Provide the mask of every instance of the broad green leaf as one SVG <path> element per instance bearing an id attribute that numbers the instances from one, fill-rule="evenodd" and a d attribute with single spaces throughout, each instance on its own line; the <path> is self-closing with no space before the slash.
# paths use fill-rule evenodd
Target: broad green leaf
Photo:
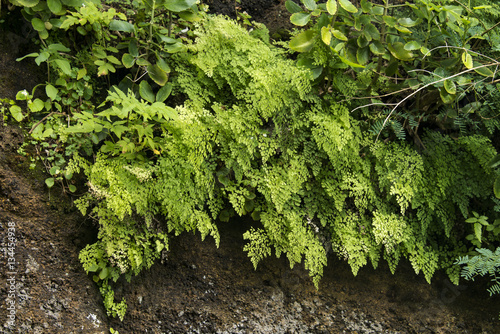
<path id="1" fill-rule="evenodd" d="M 364 65 L 369 62 L 369 47 L 365 47 L 361 48 L 358 48 L 356 54 L 356 58 L 359 64 Z"/>
<path id="2" fill-rule="evenodd" d="M 160 88 L 156 95 L 156 101 L 159 102 L 163 102 L 170 96 L 172 89 L 172 85 L 171 83 L 167 83 L 166 85 Z"/>
<path id="3" fill-rule="evenodd" d="M 311 14 L 305 13 L 295 13 L 291 15 L 290 19 L 293 24 L 299 26 L 305 26 L 309 21 L 311 17 Z"/>
<path id="4" fill-rule="evenodd" d="M 384 7 L 380 6 L 373 6 L 371 10 L 371 14 L 376 15 L 383 15 L 384 13 Z"/>
<path id="5" fill-rule="evenodd" d="M 474 71 L 479 74 L 486 77 L 493 77 L 494 75 L 494 73 L 487 67 L 479 67 L 484 65 L 478 62 L 473 62 L 474 66 Z"/>
<path id="6" fill-rule="evenodd" d="M 299 52 L 306 52 L 312 49 L 316 36 L 316 32 L 313 30 L 307 30 L 300 33 L 291 40 L 289 45 L 292 50 Z"/>
<path id="7" fill-rule="evenodd" d="M 482 230 L 482 225 L 478 223 L 477 223 L 475 224 L 474 225 L 474 229 L 475 235 L 479 242 L 481 242 Z"/>
<path id="8" fill-rule="evenodd" d="M 337 30 L 334 29 L 332 32 L 333 36 L 338 39 L 343 41 L 347 41 L 348 39 L 341 31 Z"/>
<path id="9" fill-rule="evenodd" d="M 56 14 L 60 13 L 62 9 L 62 5 L 60 0 L 47 0 L 47 5 L 51 12 L 55 14 Z"/>
<path id="10" fill-rule="evenodd" d="M 201 16 L 191 10 L 187 10 L 185 11 L 179 12 L 177 15 L 184 20 L 188 21 L 189 22 L 197 22 L 201 20 L 202 18 Z"/>
<path id="11" fill-rule="evenodd" d="M 444 83 L 444 87 L 445 89 L 448 93 L 453 95 L 456 94 L 456 86 L 454 82 L 450 80 L 445 80 Z"/>
<path id="12" fill-rule="evenodd" d="M 54 61 L 64 74 L 71 76 L 72 72 L 71 71 L 71 67 L 69 61 L 68 61 L 64 59 L 57 59 Z"/>
<path id="13" fill-rule="evenodd" d="M 108 277 L 109 271 L 107 267 L 105 267 L 100 271 L 99 276 L 99 278 L 102 280 L 106 279 Z"/>
<path id="14" fill-rule="evenodd" d="M 36 6 L 39 2 L 39 0 L 17 0 L 18 3 L 25 7 L 32 7 Z"/>
<path id="15" fill-rule="evenodd" d="M 161 86 L 164 86 L 168 80 L 168 76 L 166 72 L 160 68 L 157 64 L 153 65 L 148 65 L 147 68 L 148 74 L 151 79 L 156 83 Z"/>
<path id="16" fill-rule="evenodd" d="M 337 12 L 337 0 L 328 0 L 326 4 L 326 8 L 329 14 L 331 15 L 335 15 Z"/>
<path id="17" fill-rule="evenodd" d="M 138 57 L 139 55 L 138 51 L 137 42 L 135 40 L 131 40 L 128 45 L 128 49 L 130 54 L 134 57 Z"/>
<path id="18" fill-rule="evenodd" d="M 59 90 L 50 84 L 48 84 L 45 88 L 47 96 L 52 100 L 56 100 L 57 96 L 59 92 Z"/>
<path id="19" fill-rule="evenodd" d="M 409 61 L 413 59 L 413 55 L 412 52 L 405 50 L 404 47 L 403 43 L 399 42 L 393 43 L 395 44 L 388 43 L 388 48 L 392 55 L 396 58 L 403 61 Z"/>
<path id="20" fill-rule="evenodd" d="M 77 80 L 80 80 L 87 75 L 87 71 L 86 68 L 81 68 L 83 69 L 79 69 L 77 73 Z"/>
<path id="21" fill-rule="evenodd" d="M 55 179 L 53 178 L 49 178 L 45 179 L 45 182 L 48 188 L 54 187 L 53 186 L 55 182 Z"/>
<path id="22" fill-rule="evenodd" d="M 448 93 L 444 87 L 440 87 L 442 88 L 439 88 L 440 96 L 444 104 L 450 104 L 454 102 L 456 97 L 457 96 Z"/>
<path id="23" fill-rule="evenodd" d="M 166 71 L 164 72 L 169 73 L 171 72 L 171 68 L 170 67 L 163 58 L 158 58 L 157 63 L 157 64 L 161 70 Z"/>
<path id="24" fill-rule="evenodd" d="M 42 39 L 47 39 L 49 35 L 48 31 L 45 29 L 41 30 L 43 31 L 39 31 L 39 37 Z"/>
<path id="25" fill-rule="evenodd" d="M 332 34 L 329 28 L 330 27 L 325 26 L 321 28 L 321 36 L 322 40 L 325 44 L 329 46 L 331 42 L 332 36 Z"/>
<path id="26" fill-rule="evenodd" d="M 109 29 L 115 31 L 119 31 L 131 33 L 135 32 L 135 28 L 134 25 L 126 21 L 118 20 L 112 20 L 109 26 Z"/>
<path id="27" fill-rule="evenodd" d="M 385 15 L 383 17 L 384 22 L 390 27 L 394 27 L 396 25 L 397 21 L 394 17 Z"/>
<path id="28" fill-rule="evenodd" d="M 14 105 L 9 108 L 9 109 L 12 115 L 17 122 L 21 122 L 23 120 L 24 116 L 22 112 L 22 110 L 19 106 L 15 105 Z"/>
<path id="29" fill-rule="evenodd" d="M 371 11 L 372 7 L 373 4 L 370 2 L 366 0 L 361 0 L 360 4 L 363 12 L 365 13 L 369 13 Z"/>
<path id="30" fill-rule="evenodd" d="M 494 186 L 494 193 L 497 198 L 500 198 L 500 177 L 498 177 L 495 179 Z"/>
<path id="31" fill-rule="evenodd" d="M 44 21 L 38 18 L 33 18 L 31 21 L 31 23 L 33 27 L 36 31 L 40 32 L 47 29 L 45 27 Z"/>
<path id="32" fill-rule="evenodd" d="M 148 66 L 152 64 L 147 60 L 143 58 L 137 58 L 136 60 L 136 64 L 139 66 Z"/>
<path id="33" fill-rule="evenodd" d="M 150 85 L 146 80 L 142 80 L 140 84 L 139 85 L 139 92 L 141 97 L 145 100 L 151 103 L 154 103 L 155 101 L 155 96 Z"/>
<path id="34" fill-rule="evenodd" d="M 348 0 L 338 0 L 341 7 L 348 12 L 353 13 L 357 13 L 358 9 Z"/>
<path id="35" fill-rule="evenodd" d="M 298 4 L 293 1 L 289 0 L 288 0 L 285 2 L 285 6 L 288 11 L 292 14 L 297 13 L 302 11 L 302 9 Z"/>
<path id="36" fill-rule="evenodd" d="M 69 185 L 69 191 L 73 193 L 77 190 L 76 186 L 74 185 Z"/>
<path id="37" fill-rule="evenodd" d="M 122 61 L 123 65 L 127 68 L 130 68 L 134 66 L 135 62 L 135 57 L 128 53 L 124 53 L 122 57 Z"/>
<path id="38" fill-rule="evenodd" d="M 187 10 L 193 6 L 194 5 L 195 5 L 197 0 L 165 0 L 164 7 L 171 11 L 176 13 L 181 12 Z"/>
<path id="39" fill-rule="evenodd" d="M 410 51 L 417 50 L 421 48 L 421 44 L 417 41 L 410 41 L 404 45 L 404 49 L 408 51 Z"/>
<path id="40" fill-rule="evenodd" d="M 386 51 L 384 46 L 383 45 L 380 41 L 374 40 L 369 46 L 371 51 L 376 55 L 381 55 L 385 54 Z"/>
<path id="41" fill-rule="evenodd" d="M 40 99 L 38 98 L 33 101 L 34 102 L 28 103 L 28 106 L 31 112 L 38 112 L 42 110 L 45 106 L 44 102 Z"/>
<path id="42" fill-rule="evenodd" d="M 401 26 L 406 27 L 412 27 L 418 24 L 418 20 L 414 21 L 410 18 L 401 18 L 397 21 Z"/>
<path id="43" fill-rule="evenodd" d="M 308 10 L 314 11 L 317 7 L 317 5 L 315 1 L 313 0 L 301 0 L 301 1 L 305 6 Z"/>
<path id="44" fill-rule="evenodd" d="M 468 52 L 464 52 L 463 54 L 462 52 L 462 61 L 464 65 L 465 65 L 467 69 L 472 69 L 473 65 L 473 62 L 472 57 Z"/>
<path id="45" fill-rule="evenodd" d="M 420 48 L 420 52 L 425 56 L 428 56 L 430 54 L 430 50 L 427 47 L 423 46 Z"/>
<path id="46" fill-rule="evenodd" d="M 49 51 L 54 52 L 70 52 L 71 50 L 64 45 L 60 43 L 52 43 L 54 44 L 49 44 L 48 49 Z"/>
<path id="47" fill-rule="evenodd" d="M 370 23 L 365 25 L 365 30 L 364 30 L 366 38 L 369 40 L 373 39 L 374 40 L 380 40 L 380 33 L 377 28 L 372 24 Z M 367 35 L 368 33 L 369 37 Z M 370 37 L 372 38 L 369 38 Z"/>

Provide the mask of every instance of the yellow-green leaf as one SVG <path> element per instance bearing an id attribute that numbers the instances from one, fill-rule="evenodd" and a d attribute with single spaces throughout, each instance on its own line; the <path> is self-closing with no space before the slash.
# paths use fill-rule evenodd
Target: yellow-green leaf
<path id="1" fill-rule="evenodd" d="M 413 55 L 412 52 L 405 50 L 403 43 L 399 42 L 393 43 L 395 44 L 388 43 L 388 48 L 392 55 L 396 58 L 403 61 L 409 61 L 413 59 Z"/>
<path id="2" fill-rule="evenodd" d="M 348 39 L 341 31 L 334 29 L 332 32 L 334 37 L 338 39 L 343 41 L 347 41 Z"/>
<path id="3" fill-rule="evenodd" d="M 444 83 L 444 87 L 448 93 L 452 95 L 456 94 L 456 86 L 454 82 L 450 80 L 445 80 Z"/>
<path id="4" fill-rule="evenodd" d="M 293 24 L 299 26 L 305 26 L 309 21 L 311 17 L 311 14 L 305 13 L 300 12 L 300 13 L 293 13 L 290 19 Z"/>
<path id="5" fill-rule="evenodd" d="M 471 69 L 473 66 L 473 62 L 472 57 L 468 52 L 464 52 L 462 55 L 462 61 L 466 68 Z"/>
<path id="6" fill-rule="evenodd" d="M 329 28 L 325 26 L 321 28 L 321 34 L 322 40 L 325 44 L 329 46 L 331 42 L 332 36 L 332 34 Z"/>
<path id="7" fill-rule="evenodd" d="M 326 8 L 329 14 L 331 15 L 335 15 L 337 12 L 337 0 L 328 0 L 326 4 Z"/>
<path id="8" fill-rule="evenodd" d="M 342 8 L 348 12 L 353 13 L 357 13 L 358 9 L 348 0 L 339 0 L 339 3 Z"/>

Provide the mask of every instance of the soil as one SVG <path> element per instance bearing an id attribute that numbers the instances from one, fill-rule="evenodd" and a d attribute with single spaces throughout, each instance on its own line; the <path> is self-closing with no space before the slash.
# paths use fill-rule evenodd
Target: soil
<path id="1" fill-rule="evenodd" d="M 255 270 L 244 252 L 242 234 L 252 223 L 245 219 L 236 219 L 228 223 L 220 223 L 221 247 L 217 248 L 212 240 L 201 241 L 200 235 L 184 234 L 172 239 L 167 259 L 132 279 L 130 283 L 118 281 L 116 299 L 126 298 L 129 306 L 124 321 L 107 318 L 97 286 L 83 270 L 78 260 L 79 251 L 87 244 L 96 241 L 97 230 L 91 221 L 80 215 L 72 204 L 72 198 L 55 189 L 48 191 L 44 184 L 45 174 L 29 170 L 29 156 L 18 155 L 17 151 L 23 140 L 23 134 L 18 127 L 0 125 L 0 236 L 1 242 L 0 333 L 109 333 L 111 327 L 121 334 L 138 333 L 489 333 L 500 333 L 499 296 L 489 297 L 485 289 L 486 279 L 453 287 L 444 274 L 438 273 L 428 285 L 422 275 L 416 275 L 409 264 L 401 263 L 394 276 L 383 263 L 376 271 L 366 266 L 354 278 L 348 265 L 332 255 L 318 291 L 314 287 L 302 265 L 291 269 L 285 258 L 267 258 Z M 18 89 L 30 89 L 41 80 L 27 62 L 19 63 L 12 60 L 23 55 L 31 40 L 20 31 L 9 37 L 0 29 L 0 78 L 11 78 L 9 85 L 0 85 L 0 97 L 13 97 Z M 15 296 L 15 320 L 10 328 L 7 298 L 12 292 Z M 283 3 L 270 3 L 276 14 L 283 10 Z M 15 235 L 16 246 L 9 248 L 9 231 Z M 252 7 L 250 2 L 242 1 L 244 6 Z"/>

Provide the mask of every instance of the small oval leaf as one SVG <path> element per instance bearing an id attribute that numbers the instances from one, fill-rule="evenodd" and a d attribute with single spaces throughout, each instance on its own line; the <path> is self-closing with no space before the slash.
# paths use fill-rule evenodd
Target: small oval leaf
<path id="1" fill-rule="evenodd" d="M 339 3 L 342 8 L 348 12 L 353 13 L 357 13 L 358 9 L 348 0 L 339 0 Z"/>
<path id="2" fill-rule="evenodd" d="M 305 13 L 293 13 L 290 19 L 293 24 L 299 26 L 305 26 L 309 21 L 311 17 L 311 14 Z"/>

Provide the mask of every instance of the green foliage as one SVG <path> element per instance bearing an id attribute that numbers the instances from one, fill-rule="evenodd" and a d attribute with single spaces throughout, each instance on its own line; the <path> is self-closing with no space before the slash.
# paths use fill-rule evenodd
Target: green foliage
<path id="1" fill-rule="evenodd" d="M 48 187 L 83 172 L 89 191 L 74 202 L 83 214 L 88 214 L 99 223 L 98 241 L 82 250 L 79 260 L 100 286 L 108 314 L 123 318 L 126 308 L 125 300 L 116 303 L 112 285 L 122 274 L 128 279 L 151 266 L 168 247 L 170 237 L 186 232 L 200 233 L 202 239 L 210 236 L 219 244 L 217 220 L 228 221 L 233 216 L 249 215 L 258 222 L 244 233 L 245 250 L 254 266 L 273 253 L 287 256 L 291 267 L 302 262 L 318 287 L 330 249 L 350 264 L 354 275 L 369 262 L 375 267 L 384 258 L 393 273 L 402 258 L 409 261 L 417 274 L 422 272 L 429 283 L 436 270 L 445 269 L 455 284 L 459 274 L 453 260 L 467 253 L 478 241 L 493 247 L 499 242 L 500 220 L 488 224 L 496 201 L 492 197 L 498 164 L 496 152 L 489 138 L 499 126 L 482 120 L 479 112 L 494 113 L 494 107 L 486 102 L 500 97 L 488 68 L 498 63 L 478 48 L 496 45 L 493 37 L 483 37 L 489 28 L 461 7 L 440 2 L 419 1 L 402 5 L 377 4 L 362 0 L 358 9 L 348 0 L 319 3 L 307 0 L 301 6 L 288 0 L 286 7 L 293 13 L 291 21 L 306 29 L 295 33 L 287 50 L 271 45 L 266 28 L 257 25 L 251 34 L 246 27 L 222 17 L 208 16 L 191 1 L 146 1 L 128 8 L 127 15 L 136 15 L 133 24 L 124 13 L 90 4 L 60 14 L 41 9 L 25 9 L 42 40 L 41 51 L 30 55 L 38 64 L 46 63 L 49 74 L 40 97 L 21 91 L 17 99 L 27 106 L 24 112 L 8 101 L 3 104 L 15 119 L 31 124 L 31 135 L 36 145 L 65 154 L 47 161 Z M 46 37 L 37 19 L 50 23 L 54 15 L 61 18 Z M 301 52 L 294 61 L 288 57 L 290 49 Z M 371 98 L 370 109 L 357 101 Z"/>

